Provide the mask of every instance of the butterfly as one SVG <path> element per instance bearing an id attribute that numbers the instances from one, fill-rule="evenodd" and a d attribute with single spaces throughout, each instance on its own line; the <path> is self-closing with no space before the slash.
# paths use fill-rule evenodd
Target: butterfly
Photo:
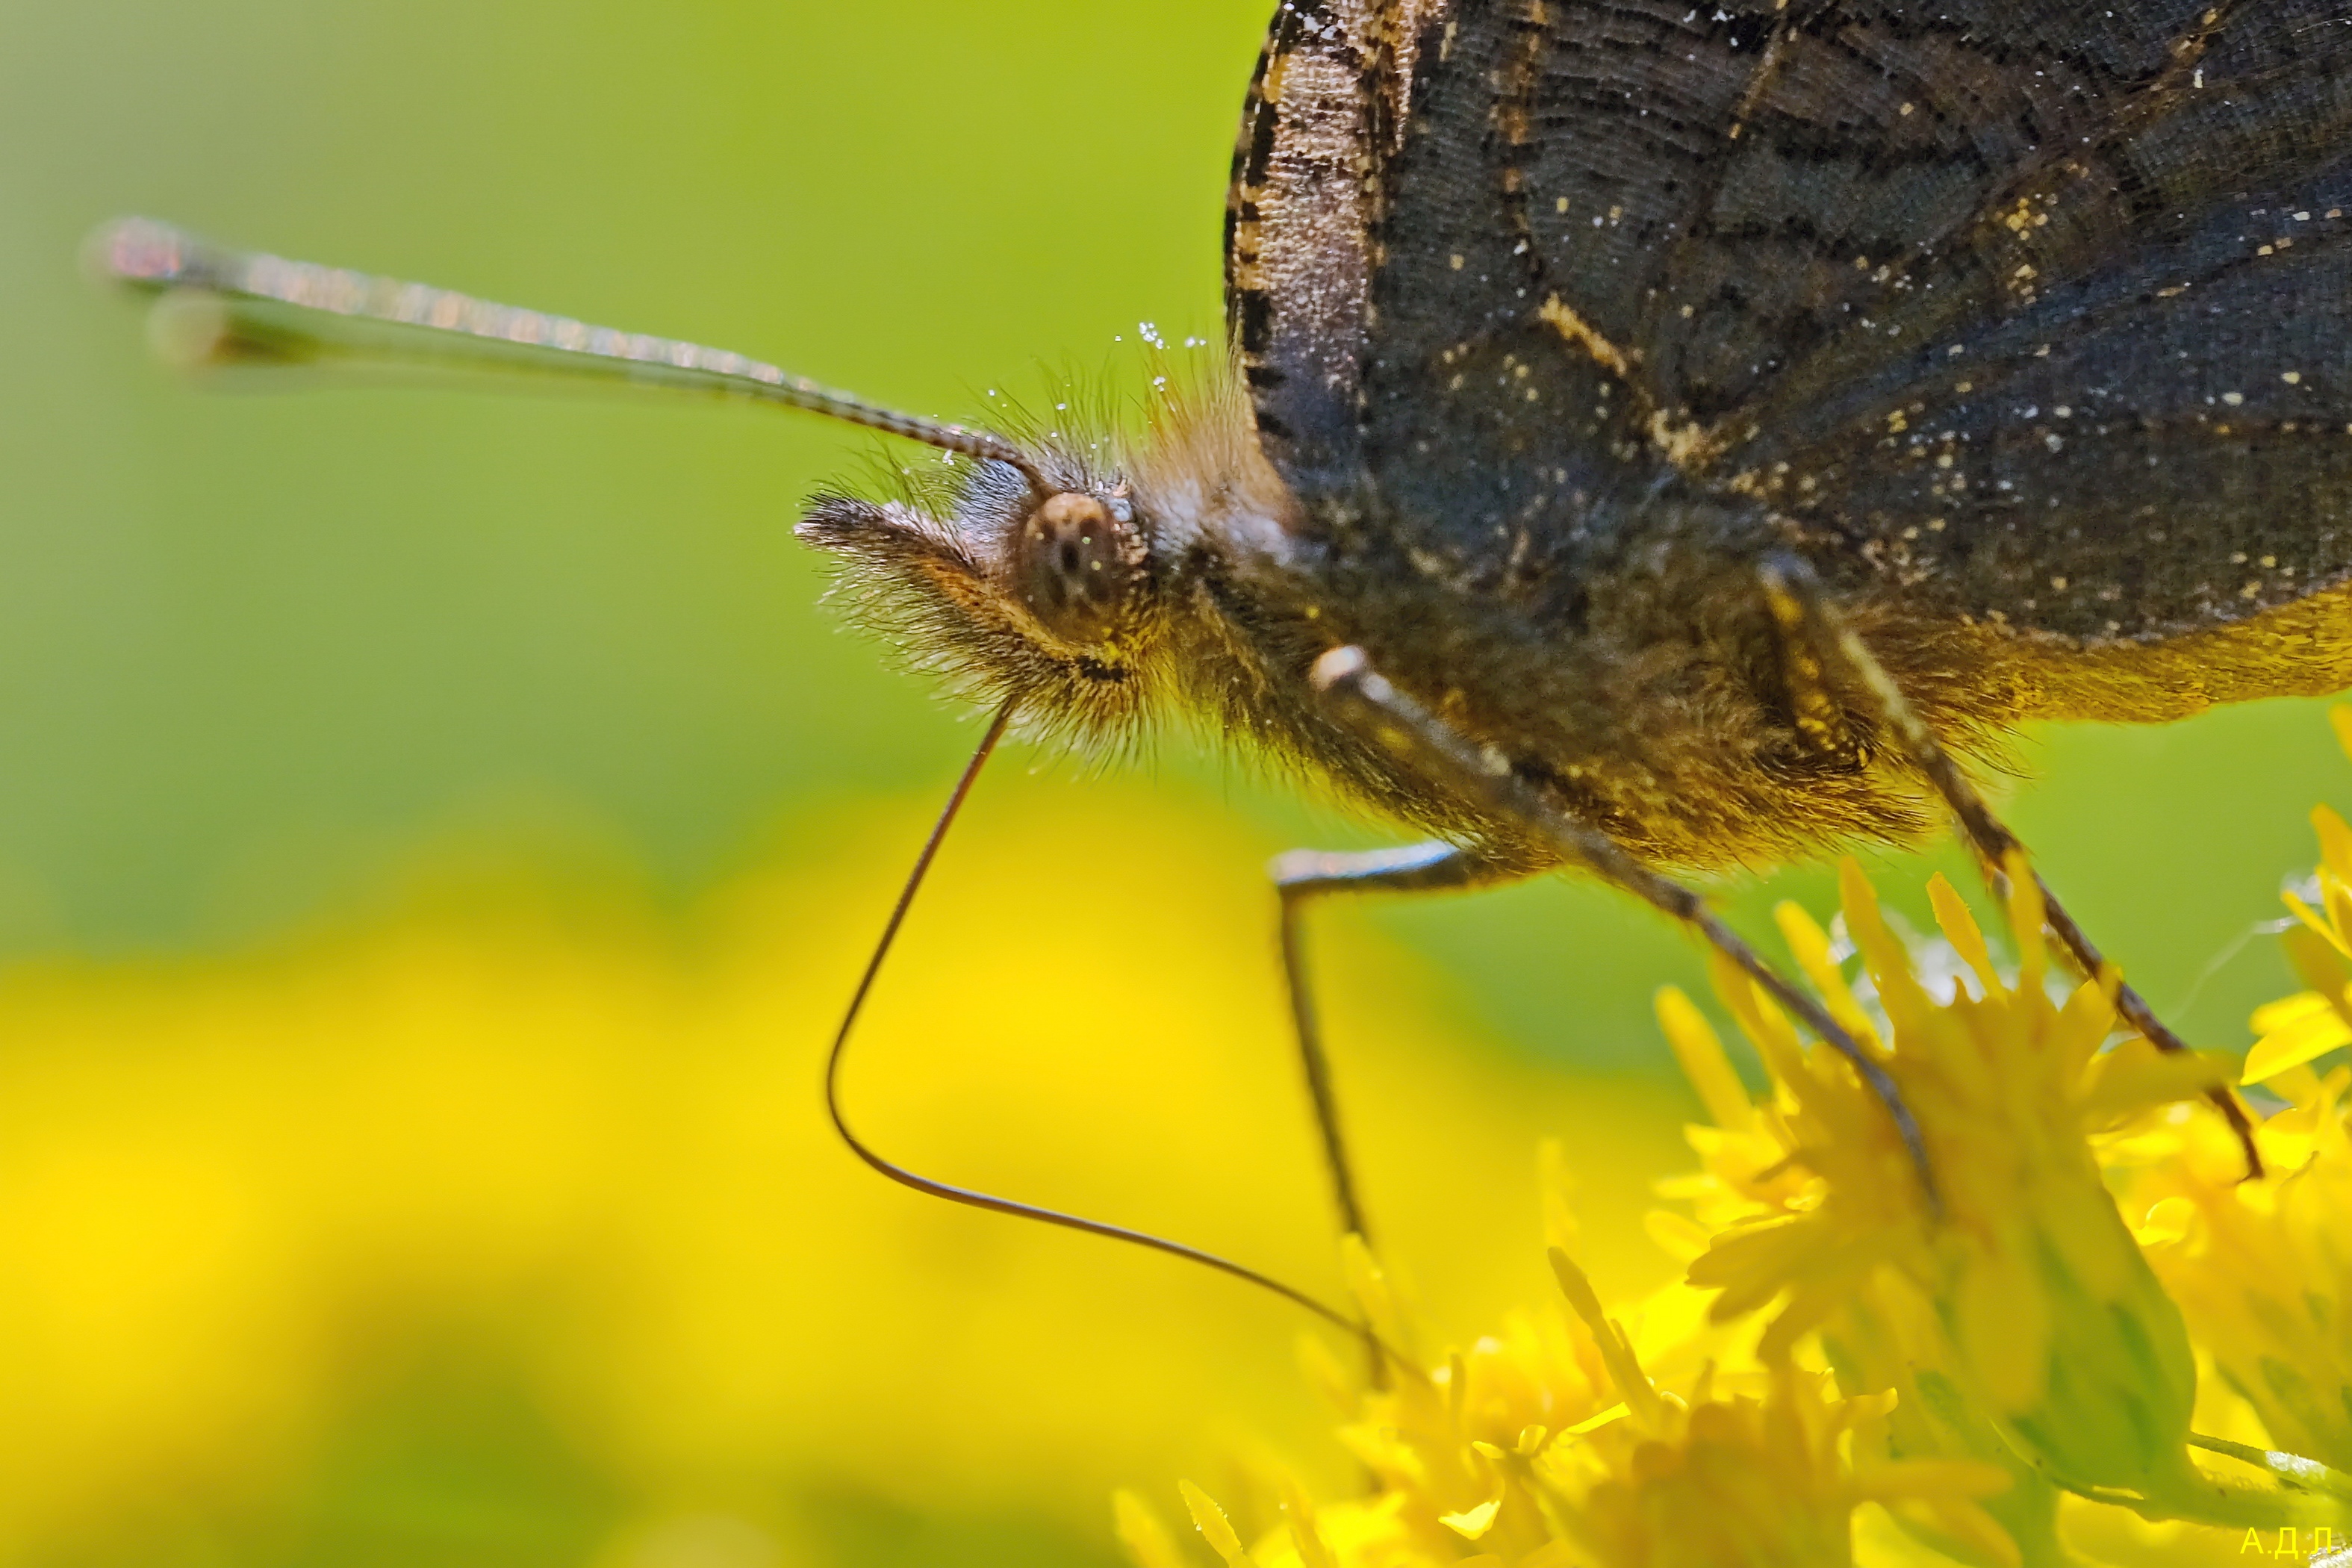
<path id="1" fill-rule="evenodd" d="M 1611 880 L 1693 927 L 1840 1053 L 1884 1100 L 1931 1192 L 1936 1177 L 1894 1084 L 1846 1031 L 1671 877 L 1916 837 L 1948 810 L 1996 882 L 2032 872 L 1970 776 L 2028 719 L 2167 720 L 2229 700 L 2352 686 L 2352 7 L 2339 0 L 2154 0 L 2116 7 L 2005 0 L 1286 0 L 1247 90 L 1223 233 L 1232 372 L 1114 442 L 973 428 L 891 412 L 733 353 L 604 329 L 421 286 L 214 247 L 163 225 L 130 220 L 97 242 L 105 271 L 164 294 L 165 336 L 199 362 L 432 356 L 724 393 L 819 413 L 938 447 L 956 460 L 944 491 L 815 497 L 798 533 L 837 559 L 848 611 L 996 717 L 917 867 L 856 994 L 861 1004 L 957 804 L 1007 730 L 1104 748 L 1181 713 L 1428 837 L 1405 849 L 1285 856 L 1275 867 L 1295 1021 L 1344 1227 L 1365 1233 L 1305 972 L 1303 911 L 1339 892 L 1475 888 L 1567 868 Z M 919 1177 L 856 1139 L 834 1098 L 835 1125 L 877 1170 L 940 1195 L 1139 1241 L 1297 1292 L 1192 1247 Z M 2045 888 L 2051 931 L 2087 975 L 2103 957 Z M 2120 1012 L 2160 1047 L 2180 1043 L 2127 986 Z"/>

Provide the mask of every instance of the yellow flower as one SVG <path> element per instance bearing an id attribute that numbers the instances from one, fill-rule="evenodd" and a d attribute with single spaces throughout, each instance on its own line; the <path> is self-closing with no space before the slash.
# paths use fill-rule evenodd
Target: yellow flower
<path id="1" fill-rule="evenodd" d="M 1723 976 L 1721 989 L 1780 1084 L 1780 1100 L 1755 1118 L 1783 1151 L 1778 1163 L 1713 1161 L 1718 1188 L 1746 1199 L 1753 1215 L 1719 1236 L 1689 1271 L 1693 1285 L 1720 1289 L 1719 1316 L 1781 1304 L 1761 1348 L 1769 1360 L 1787 1357 L 1800 1337 L 1853 1309 L 1893 1344 L 1883 1366 L 1931 1354 L 2018 1456 L 2074 1490 L 2167 1493 L 2191 1480 L 2185 1447 L 2195 1390 L 2194 1361 L 2181 1319 L 2142 1258 L 2104 1184 L 2088 1134 L 2123 1113 L 2193 1094 L 2218 1079 L 2219 1068 L 2200 1058 L 2164 1059 L 2138 1041 L 2102 1053 L 2114 1021 L 2113 976 L 2055 1003 L 2046 990 L 2041 907 L 2032 877 L 2017 867 L 2011 919 L 2023 949 L 2015 983 L 2000 978 L 1981 933 L 1948 882 L 1930 885 L 1939 923 L 1977 983 L 1941 1005 L 1929 995 L 1852 863 L 1842 877 L 1845 919 L 1895 1036 L 1890 1051 L 1839 972 L 1825 934 L 1793 909 L 1781 915 L 1800 961 L 1839 1017 L 1878 1055 L 1916 1116 L 1940 1189 L 1941 1214 L 1933 1209 L 1888 1119 L 1840 1058 L 1803 1048 L 1784 1018 L 1743 979 Z M 1906 1310 L 1906 1293 L 1916 1293 L 1932 1311 Z"/>
<path id="2" fill-rule="evenodd" d="M 1885 1109 L 1841 1056 L 1805 1045 L 1776 1006 L 1738 972 L 1718 964 L 1716 985 L 1775 1080 L 1752 1100 L 1702 1014 L 1677 992 L 1661 994 L 1659 1017 L 1712 1122 L 1687 1130 L 1700 1168 L 1658 1185 L 1689 1209 L 1651 1215 L 1651 1236 L 1689 1266 L 1685 1279 L 1637 1305 L 1630 1335 L 1559 1246 L 1550 1255 L 1570 1311 L 1521 1319 L 1432 1373 L 1345 1395 L 1355 1416 L 1342 1436 L 1373 1480 L 1369 1497 L 1318 1505 L 1285 1480 L 1277 1522 L 1244 1509 L 1242 1528 L 1198 1488 L 1184 1493 L 1197 1529 L 1231 1568 L 1744 1568 L 1842 1564 L 2057 1568 L 2084 1559 L 2184 1562 L 2240 1538 L 2272 1556 L 2335 1544 L 2352 1494 L 2352 1067 L 2319 1078 L 2307 1062 L 2352 1024 L 2352 828 L 2323 811 L 2320 897 L 2289 937 L 2312 993 L 2263 1010 L 2254 1068 L 2291 1104 L 2256 1129 L 2268 1176 L 2248 1183 L 2237 1136 L 2192 1100 L 2229 1076 L 2216 1058 L 2162 1056 L 2137 1037 L 2111 1046 L 2118 976 L 2053 990 L 2035 883 L 2021 862 L 2009 868 L 2021 962 L 2009 979 L 1949 884 L 1930 883 L 1938 924 L 1966 975 L 1938 1002 L 1854 866 L 1843 868 L 1843 916 L 1870 984 L 1848 984 L 1830 935 L 1793 906 L 1779 911 L 1784 935 L 1826 1005 L 1892 1077 L 1916 1121 L 1937 1185 L 1928 1192 Z M 1370 1257 L 1355 1251 L 1349 1267 L 1367 1321 L 1390 1343 L 1407 1343 L 1405 1324 Z M 1121 1500 L 1121 1533 L 1143 1568 L 1176 1568 L 1176 1548 L 1139 1502 Z M 2200 1362 L 2215 1370 L 2201 1392 L 2213 1436 L 2192 1433 Z M 1574 1236 L 1553 1205 L 1554 1239 Z"/>
<path id="3" fill-rule="evenodd" d="M 2307 1063 L 2351 1037 L 2352 829 L 2324 805 L 2313 814 L 2322 852 L 2318 910 L 2288 894 L 2300 922 L 2284 934 L 2288 953 L 2313 990 L 2259 1010 L 2253 1021 L 2263 1037 L 2247 1058 L 2246 1081 L 2264 1081 L 2291 1104 L 2262 1123 L 2257 1134 L 2268 1175 L 2260 1182 L 2242 1181 L 2234 1148 L 2201 1120 L 2166 1119 L 2147 1123 L 2117 1140 L 2113 1158 L 2149 1258 L 2222 1379 L 2252 1407 L 2273 1445 L 2340 1471 L 2352 1470 L 2352 1241 L 2344 1226 L 2352 1209 L 2352 1136 L 2347 1135 L 2352 1068 L 2338 1066 L 2321 1079 Z M 2336 725 L 2352 750 L 2352 710 L 2337 709 Z"/>
<path id="4" fill-rule="evenodd" d="M 2352 1470 L 2352 1244 L 2344 1225 L 2352 1209 L 2352 1068 L 2337 1066 L 2322 1079 L 2308 1063 L 2352 1037 L 2352 827 L 2324 805 L 2312 814 L 2321 852 L 2315 908 L 2290 892 L 2286 900 L 2299 920 L 2283 937 L 2287 954 L 2312 990 L 2258 1010 L 2252 1022 L 2262 1037 L 2248 1058 L 2244 1079 L 2263 1082 L 2290 1103 L 2257 1129 L 2267 1177 L 2245 1182 L 2233 1143 L 2202 1118 L 2147 1118 L 2115 1140 L 2108 1158 L 2148 1257 L 2221 1379 L 2251 1406 L 2273 1446 L 2342 1471 Z M 2338 707 L 2332 716 L 2339 739 L 2352 752 L 2352 709 Z"/>
<path id="5" fill-rule="evenodd" d="M 2352 1239 L 2344 1226 L 2352 1208 L 2352 1147 L 2345 1102 L 2352 1069 L 2339 1067 L 2321 1080 L 2306 1068 L 2289 1068 L 2272 1080 L 2293 1102 L 2263 1123 L 2258 1134 L 2269 1176 L 2248 1183 L 2200 1128 L 2171 1128 L 2176 1145 L 2169 1154 L 2131 1173 L 2126 1191 L 2147 1214 L 2140 1234 L 2151 1261 L 2223 1380 L 2253 1407 L 2273 1445 L 2342 1471 L 2352 1471 Z"/>
<path id="6" fill-rule="evenodd" d="M 1768 1369 L 1758 1393 L 1714 1392 L 1712 1374 L 1704 1371 L 1685 1400 L 1654 1391 L 1582 1274 L 1556 1249 L 1551 1258 L 1571 1305 L 1597 1339 L 1618 1341 L 1611 1369 L 1626 1395 L 1629 1416 L 1573 1454 L 1589 1478 L 1581 1500 L 1568 1510 L 1569 1528 L 1606 1568 L 1712 1568 L 1724 1564 L 1850 1563 L 1853 1510 L 1865 1500 L 1886 1504 L 1994 1561 L 2012 1564 L 2019 1559 L 2009 1537 L 1976 1500 L 2007 1489 L 2010 1479 L 1996 1467 L 1965 1461 L 1886 1460 L 1874 1444 L 1851 1441 L 1848 1432 L 1883 1421 L 1892 1400 L 1838 1396 L 1827 1377 L 1783 1364 Z"/>
<path id="7" fill-rule="evenodd" d="M 1251 1542 L 1208 1494 L 1186 1483 L 1183 1497 L 1198 1531 L 1229 1568 L 1843 1568 L 1853 1563 L 1853 1520 L 1860 1506 L 1874 1502 L 1920 1519 L 1992 1562 L 2017 1563 L 2005 1533 L 1976 1500 L 2009 1484 L 1999 1468 L 1963 1462 L 1887 1462 L 1856 1432 L 1885 1417 L 1887 1400 L 1846 1398 L 1827 1374 L 1785 1366 L 1724 1374 L 1704 1364 L 1680 1392 L 1658 1387 L 1577 1266 L 1556 1247 L 1550 1257 L 1571 1312 L 1524 1318 L 1440 1369 L 1360 1394 L 1359 1418 L 1342 1433 L 1376 1483 L 1370 1497 L 1315 1506 L 1294 1481 L 1282 1483 L 1282 1519 Z M 1135 1497 L 1118 1499 L 1118 1532 L 1140 1568 L 1174 1568 L 1179 1560 L 1165 1530 Z M 1378 1273 L 1360 1252 L 1353 1270 L 1369 1318 L 1391 1334 L 1400 1325 Z"/>
<path id="8" fill-rule="evenodd" d="M 596 880 L 457 854 L 379 917 L 236 958 L 15 963 L 0 996 L 0 1564 L 247 1563 L 286 1554 L 302 1521 L 361 1520 L 396 1485 L 404 1510 L 461 1499 L 442 1558 L 558 1559 L 593 1568 L 762 1553 L 667 1539 L 671 1524 L 740 1507 L 792 1564 L 857 1558 L 882 1510 L 928 1512 L 927 1542 L 1003 1539 L 1000 1518 L 1076 1533 L 1116 1480 L 1172 1468 L 1204 1409 L 1298 1444 L 1317 1431 L 1264 1307 L 1229 1283 L 946 1210 L 874 1178 L 842 1153 L 814 1101 L 817 1059 L 872 939 L 883 867 L 905 854 L 912 805 L 878 805 L 676 921 Z M 1013 792 L 961 828 L 952 871 L 930 889 L 850 1074 L 851 1112 L 889 1148 L 1111 1215 L 1131 1212 L 1269 1259 L 1320 1231 L 1319 1173 L 1297 1131 L 1269 965 L 1257 931 L 1217 918 L 1261 894 L 1247 835 L 1108 784 L 1077 795 Z M 1383 1233 L 1423 1256 L 1443 1237 L 1470 1257 L 1448 1289 L 1485 1300 L 1519 1226 L 1516 1205 L 1461 1208 L 1454 1194 L 1515 1184 L 1541 1131 L 1567 1131 L 1598 1165 L 1665 1169 L 1674 1119 L 1663 1094 L 1616 1084 L 1567 1083 L 1444 1031 L 1450 1008 L 1377 947 L 1330 976 L 1366 1127 L 1409 1126 L 1416 1161 L 1382 1195 Z M 1181 983 L 1151 965 L 1081 964 L 1047 995 L 1029 995 L 972 930 L 1062 930 L 1069 910 L 1052 883 L 1019 872 L 1059 833 L 1122 845 L 1088 895 L 1091 914 L 1142 945 L 1186 954 Z M 579 1545 L 539 1551 L 501 1532 L 525 1515 Z"/>
<path id="9" fill-rule="evenodd" d="M 2340 816 L 2324 805 L 2315 808 L 2311 818 L 2321 847 L 2321 863 L 2315 875 L 2320 905 L 2316 910 L 2292 891 L 2283 896 L 2299 922 L 2284 934 L 2284 942 L 2291 962 L 2311 989 L 2258 1010 L 2252 1022 L 2260 1038 L 2248 1056 L 2243 1075 L 2245 1083 L 2263 1082 L 2352 1041 L 2352 829 Z M 2352 756 L 2352 707 L 2337 706 L 2329 714 L 2340 745 Z"/>
<path id="10" fill-rule="evenodd" d="M 2322 847 L 2322 862 L 2316 876 L 2321 908 L 2315 910 L 2291 890 L 2284 898 L 2298 920 L 2282 937 L 2289 959 L 2310 989 L 2257 1010 L 2252 1024 L 2260 1037 L 2247 1058 L 2242 1081 L 2263 1082 L 2352 1041 L 2352 828 L 2332 809 L 2321 805 L 2311 816 Z"/>

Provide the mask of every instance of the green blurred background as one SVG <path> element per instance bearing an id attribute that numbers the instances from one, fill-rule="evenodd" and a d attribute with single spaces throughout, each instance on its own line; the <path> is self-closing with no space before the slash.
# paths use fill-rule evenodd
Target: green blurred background
<path id="1" fill-rule="evenodd" d="M 752 1568 L 762 1563 L 1096 1562 L 1108 1552 L 1100 1489 L 1266 1436 L 1311 1449 L 1320 1416 L 1286 1368 L 1294 1323 L 1213 1283 L 1170 1285 L 1167 1268 L 1057 1239 L 1005 1241 L 977 1218 L 874 1192 L 819 1137 L 810 1070 L 825 1016 L 974 731 L 816 605 L 820 565 L 792 542 L 796 501 L 877 449 L 816 422 L 731 407 L 379 391 L 202 395 L 148 361 L 131 308 L 83 280 L 77 250 L 106 218 L 140 211 L 236 243 L 737 349 L 923 411 L 969 415 L 986 387 L 1037 397 L 1065 379 L 1131 394 L 1141 385 L 1136 324 L 1215 337 L 1222 184 L 1240 96 L 1270 4 L 0 4 L 0 1202 L 57 1256 L 0 1237 L 0 1280 L 64 1303 L 0 1354 L 0 1410 L 43 1461 L 0 1477 L 0 1561 L 572 1563 Z M 1246 764 L 1171 741 L 1150 764 L 1105 777 L 1052 759 L 1016 757 L 985 788 L 908 952 L 897 1015 L 877 1019 L 877 1124 L 898 1094 L 894 1138 L 966 1170 L 1174 1225 L 1328 1285 L 1318 1197 L 1281 1059 L 1256 864 L 1295 844 L 1369 835 L 1265 784 Z M 1534 1289 L 1532 1138 L 1548 1127 L 1587 1173 L 1596 1245 L 1633 1283 L 1641 1184 L 1672 1157 L 1684 1103 L 1649 1019 L 1650 995 L 1700 965 L 1684 940 L 1622 900 L 1551 882 L 1469 900 L 1335 911 L 1320 932 L 1345 1059 L 1366 1083 L 1364 1157 L 1435 1321 L 1473 1332 L 1481 1315 Z M 2263 704 L 2147 732 L 2060 729 L 2025 747 L 2012 816 L 2088 926 L 2200 1043 L 2242 1048 L 2246 1013 L 2291 985 L 2269 942 L 2241 942 L 2311 856 L 2303 814 L 2349 795 L 2317 704 Z M 627 1299 L 682 1231 L 707 1232 L 695 1310 L 671 1303 L 625 1328 L 581 1305 Z M 185 1170 L 121 1177 L 119 1156 L 203 1127 L 202 1170 L 228 1173 L 251 1211 L 189 1198 Z M 157 1214 L 158 1194 L 308 1240 L 267 1268 Z M 188 1391 L 220 1343 L 284 1375 L 266 1418 Z M 218 1288 L 216 1343 L 156 1281 L 158 1237 L 180 1237 Z M 1827 908 L 1819 868 L 1722 889 L 1752 930 L 1777 897 Z M 398 1135 L 416 1106 L 478 1105 L 485 1120 L 444 1147 Z M 371 1199 L 321 1197 L 445 1180 L 443 1206 L 423 1203 L 390 1233 Z M 1950 852 L 1873 862 L 1900 907 L 1930 866 L 1964 870 Z M 1159 1011 L 1167 1053 L 1090 1079 L 1097 1060 L 1132 1063 L 1129 1016 Z M 478 1236 L 485 1192 L 570 1194 Z M 297 1128 L 388 1129 L 382 1157 L 358 1131 L 288 1164 Z M 681 1336 L 742 1372 L 659 1372 Z M 1074 991 L 1039 968 L 1038 931 L 1087 972 Z M 875 1329 L 879 1294 L 942 1296 Z M 664 1182 L 714 1148 L 734 1151 L 656 1204 Z M 577 1163 L 516 1152 L 567 1128 Z M 754 1266 L 735 1231 L 796 1241 Z M 64 1218 L 118 1186 L 114 1219 Z M 324 1253 L 373 1259 L 354 1274 L 320 1273 Z M 769 1364 L 757 1347 L 793 1342 L 803 1359 Z"/>

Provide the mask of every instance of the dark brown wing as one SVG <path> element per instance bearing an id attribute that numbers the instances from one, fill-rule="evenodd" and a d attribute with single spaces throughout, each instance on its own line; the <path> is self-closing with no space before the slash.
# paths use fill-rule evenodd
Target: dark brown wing
<path id="1" fill-rule="evenodd" d="M 1270 458 L 1287 468 L 1308 474 L 1341 472 L 1355 458 L 1369 282 L 1391 155 L 1397 147 L 1422 30 L 1444 0 L 1286 0 L 1273 20 L 1248 95 L 1229 189 L 1225 257 L 1228 320 Z"/>
<path id="2" fill-rule="evenodd" d="M 1370 493 L 1423 553 L 1489 577 L 1505 550 L 1569 574 L 1634 524 L 1651 494 L 1701 489 L 1793 522 L 1836 578 L 1887 584 L 1952 611 L 2087 637 L 2161 634 L 2290 600 L 2352 569 L 2352 0 L 1947 1 L 1461 0 L 1425 40 L 1401 150 L 1386 163 L 1381 239 L 1360 346 L 1355 473 L 1328 477 L 1276 460 L 1307 493 Z"/>

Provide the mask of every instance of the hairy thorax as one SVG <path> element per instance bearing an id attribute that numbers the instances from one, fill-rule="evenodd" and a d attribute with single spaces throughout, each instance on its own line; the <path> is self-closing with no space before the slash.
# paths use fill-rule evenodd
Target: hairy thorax
<path id="1" fill-rule="evenodd" d="M 1849 743 L 1828 748 L 1799 721 L 1786 636 L 1776 626 L 1758 573 L 1775 550 L 1805 552 L 1850 623 L 1926 722 L 1980 771 L 2000 769 L 2014 726 L 2033 718 L 2175 718 L 2219 701 L 2352 685 L 2352 591 L 2334 588 L 2228 625 L 2099 642 L 2017 629 L 1864 573 L 1746 497 L 1667 483 L 1576 498 L 1576 510 L 1518 543 L 1468 536 L 1446 516 L 1407 515 L 1372 487 L 1300 500 L 1265 458 L 1231 376 L 1158 407 L 1147 430 L 1129 438 L 1041 445 L 1033 474 L 982 462 L 942 491 L 885 502 L 821 497 L 803 534 L 840 552 L 851 613 L 974 698 L 1013 704 L 1031 731 L 1101 753 L 1129 750 L 1154 723 L 1183 717 L 1210 737 L 1382 816 L 1475 849 L 1499 868 L 1531 872 L 1554 863 L 1554 851 L 1416 774 L 1364 731 L 1335 723 L 1308 680 L 1318 657 L 1348 645 L 1491 760 L 1653 866 L 1711 870 L 1808 858 L 1843 844 L 1910 841 L 1931 823 L 1926 784 L 1878 729 L 1870 695 L 1834 675 L 1823 694 Z"/>
<path id="2" fill-rule="evenodd" d="M 1135 455 L 1135 495 L 1165 569 L 1168 691 L 1206 731 L 1248 746 L 1383 815 L 1478 848 L 1501 865 L 1532 871 L 1552 863 L 1551 854 L 1405 773 L 1389 754 L 1328 720 L 1307 679 L 1316 657 L 1335 646 L 1360 645 L 1388 677 L 1557 803 L 1654 863 L 1703 868 L 1764 864 L 1846 840 L 1906 838 L 1925 826 L 1917 782 L 1897 768 L 1812 755 L 1795 729 L 1780 687 L 1778 644 L 1747 560 L 1727 553 L 1706 508 L 1657 509 L 1612 552 L 1612 571 L 1526 594 L 1402 544 L 1373 505 L 1299 507 L 1234 422 L 1238 413 L 1222 399 L 1190 412 Z M 1932 699 L 1964 676 L 1946 669 L 1924 685 Z M 1937 649 L 1946 663 L 1969 649 Z"/>

